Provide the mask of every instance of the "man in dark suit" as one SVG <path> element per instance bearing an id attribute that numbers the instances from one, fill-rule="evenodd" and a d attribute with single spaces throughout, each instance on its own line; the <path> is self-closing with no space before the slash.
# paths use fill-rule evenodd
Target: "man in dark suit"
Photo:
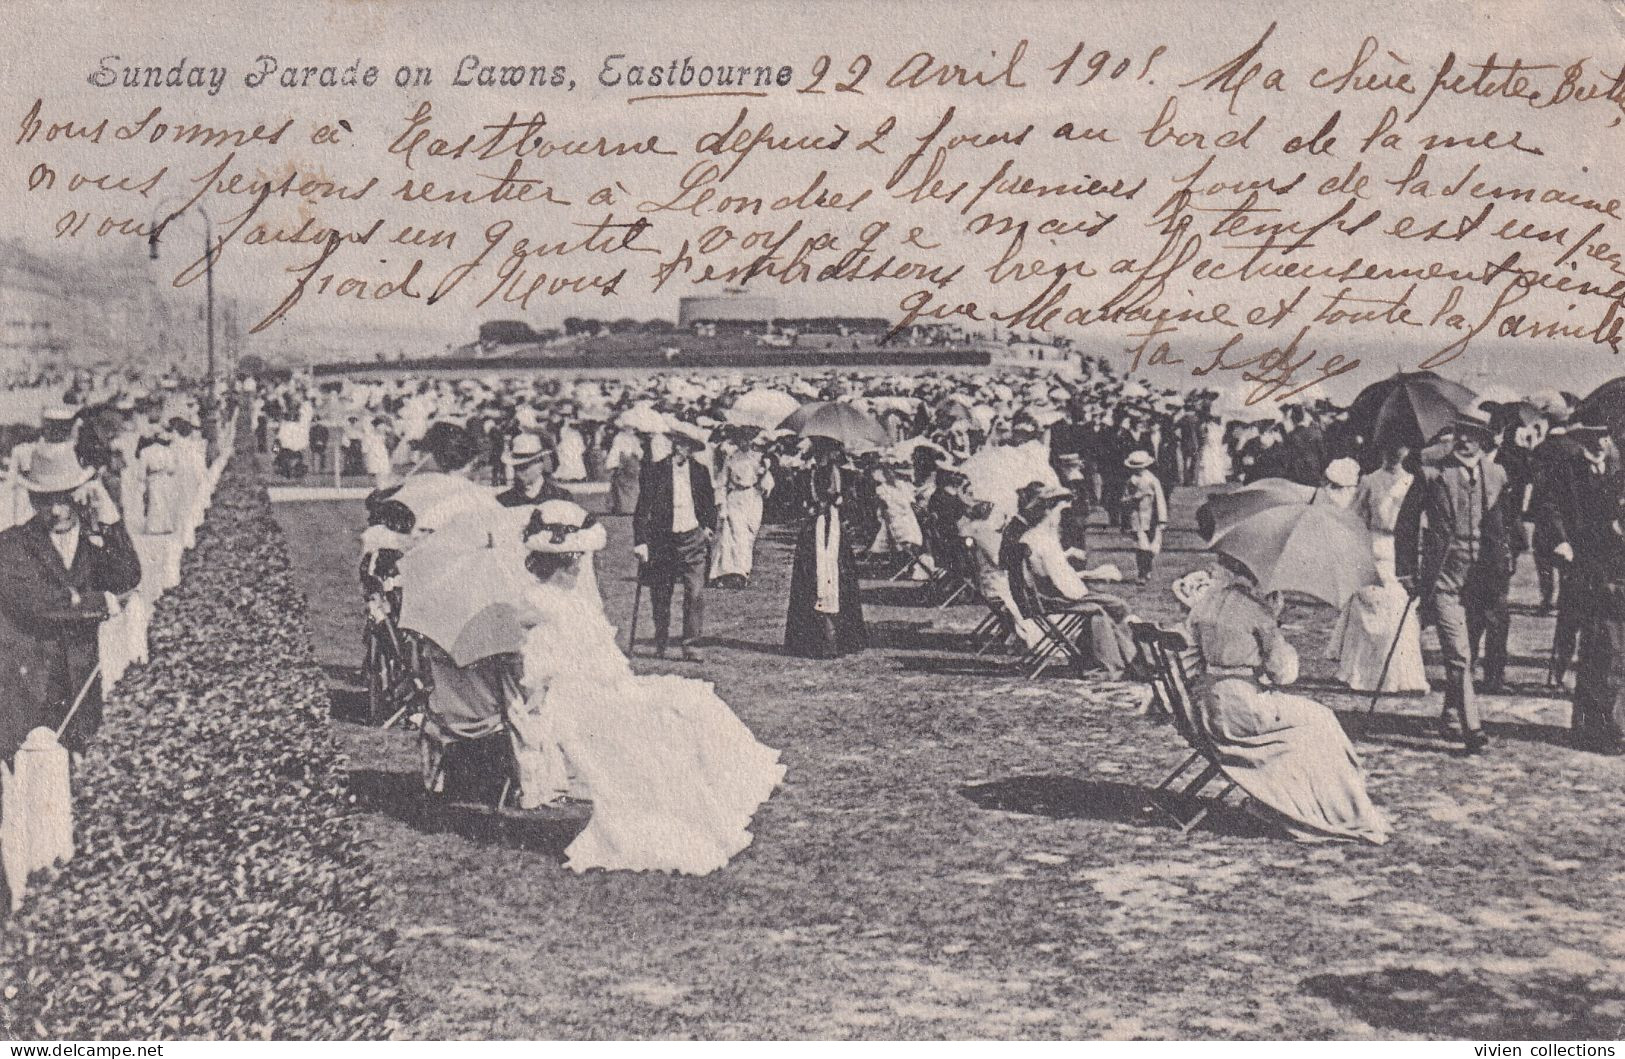
<path id="1" fill-rule="evenodd" d="M 681 580 L 684 588 L 684 617 L 681 650 L 684 660 L 701 661 L 697 642 L 703 635 L 703 594 L 706 581 L 709 546 L 717 526 L 718 515 L 710 473 L 695 456 L 708 442 L 704 430 L 680 421 L 671 424 L 672 455 L 646 466 L 633 519 L 634 552 L 640 561 L 640 579 L 650 592 L 657 656 L 664 657 L 668 646 L 672 601 L 676 582 Z"/>
<path id="2" fill-rule="evenodd" d="M 551 475 L 556 465 L 556 453 L 535 434 L 521 433 L 514 438 L 509 452 L 500 455 L 500 462 L 511 470 L 512 484 L 495 498 L 504 507 L 518 507 L 537 506 L 549 500 L 575 501 L 572 494 L 552 480 Z"/>
<path id="3" fill-rule="evenodd" d="M 1567 522 L 1573 577 L 1562 586 L 1565 598 L 1582 585 L 1585 589 L 1576 601 L 1580 622 L 1579 653 L 1573 702 L 1572 727 L 1577 748 L 1605 754 L 1621 753 L 1621 727 L 1625 722 L 1625 476 L 1616 447 L 1601 427 L 1578 427 L 1569 431 L 1581 455 L 1580 475 L 1584 484 L 1573 492 L 1576 504 Z"/>
<path id="4" fill-rule="evenodd" d="M 1542 613 L 1550 613 L 1560 598 L 1561 585 L 1568 563 L 1556 548 L 1566 540 L 1564 520 L 1572 504 L 1560 487 L 1569 480 L 1562 469 L 1578 455 L 1574 442 L 1567 437 L 1569 412 L 1567 405 L 1555 394 L 1554 399 L 1542 402 L 1542 411 L 1550 424 L 1545 437 L 1532 449 L 1530 475 L 1532 488 L 1526 509 L 1529 521 L 1534 523 L 1531 545 L 1539 585 Z M 1560 617 L 1558 641 L 1564 640 L 1563 621 Z M 1566 670 L 1569 659 L 1566 654 L 1561 667 Z M 1572 655 L 1572 639 L 1568 653 Z"/>
<path id="5" fill-rule="evenodd" d="M 1471 754 L 1483 749 L 1490 740 L 1482 731 L 1471 673 L 1473 643 L 1483 634 L 1486 645 L 1484 664 L 1486 684 L 1498 688 L 1504 681 L 1508 589 L 1514 557 L 1511 541 L 1517 515 L 1503 467 L 1484 456 L 1493 439 L 1487 421 L 1462 416 L 1454 425 L 1451 454 L 1440 467 L 1425 467 L 1412 484 L 1399 513 L 1395 534 L 1395 569 L 1402 583 L 1421 599 L 1421 622 L 1435 625 L 1446 675 L 1441 731 L 1447 738 L 1459 734 Z"/>
<path id="6" fill-rule="evenodd" d="M 1548 671 L 1548 684 L 1561 688 L 1576 651 L 1588 587 L 1584 579 L 1574 575 L 1576 549 L 1572 540 L 1574 519 L 1586 500 L 1584 493 L 1592 487 L 1592 475 L 1588 466 L 1587 451 L 1596 459 L 1604 431 L 1563 425 L 1553 427 L 1554 433 L 1534 449 L 1533 458 L 1534 486 L 1530 504 L 1535 522 L 1534 545 L 1544 611 L 1550 608 L 1553 581 L 1557 583 L 1556 602 L 1557 615 Z"/>
<path id="7" fill-rule="evenodd" d="M 101 724 L 100 678 L 91 679 L 97 662 L 99 623 L 109 616 L 105 594 L 124 594 L 140 585 L 141 566 L 116 506 L 91 469 L 80 465 L 71 441 L 39 446 L 21 482 L 27 488 L 35 514 L 29 521 L 0 533 L 0 765 L 6 766 L 33 727 L 60 727 L 82 687 L 88 689 L 61 741 L 70 751 L 81 752 Z"/>

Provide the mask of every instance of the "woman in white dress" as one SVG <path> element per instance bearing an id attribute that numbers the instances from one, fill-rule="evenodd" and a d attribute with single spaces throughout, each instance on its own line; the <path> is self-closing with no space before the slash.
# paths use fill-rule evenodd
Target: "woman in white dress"
<path id="1" fill-rule="evenodd" d="M 388 434 L 388 419 L 380 416 L 365 421 L 360 436 L 360 443 L 364 472 L 373 478 L 376 487 L 383 488 L 389 484 L 392 477 L 392 462 Z"/>
<path id="2" fill-rule="evenodd" d="M 606 619 L 595 581 L 583 569 L 582 557 L 604 547 L 606 533 L 577 504 L 550 500 L 538 508 L 526 530 L 527 567 L 537 582 L 528 592 L 534 624 L 522 647 L 525 704 L 514 719 L 531 730 L 524 742 L 536 752 L 516 750 L 523 790 L 529 768 L 543 777 L 563 764 L 569 793 L 592 802 L 592 819 L 566 850 L 570 869 L 647 870 L 703 875 L 721 868 L 752 842 L 752 816 L 785 776 L 778 752 L 759 743 L 706 682 L 672 675 L 637 676 L 615 642 L 616 630 Z"/>
<path id="3" fill-rule="evenodd" d="M 917 556 L 924 550 L 924 536 L 915 510 L 920 496 L 910 477 L 911 466 L 908 461 L 893 459 L 881 463 L 874 474 L 876 499 L 880 507 L 881 527 L 873 546 L 875 550 L 886 552 L 906 552 Z"/>
<path id="4" fill-rule="evenodd" d="M 558 467 L 554 475 L 559 481 L 576 482 L 587 480 L 587 469 L 585 463 L 586 445 L 582 434 L 576 426 L 566 421 L 559 426 L 557 450 Z"/>
<path id="5" fill-rule="evenodd" d="M 1410 453 L 1406 446 L 1395 444 L 1386 449 L 1383 467 L 1366 476 L 1358 486 L 1349 509 L 1370 528 L 1373 552 L 1381 583 L 1361 590 L 1350 599 L 1333 630 L 1328 646 L 1328 656 L 1338 660 L 1336 678 L 1355 691 L 1428 692 L 1417 610 L 1396 577 L 1394 561 L 1394 528 L 1401 506 L 1414 478 L 1404 465 Z M 1388 664 L 1386 677 L 1382 676 L 1385 660 Z"/>
<path id="6" fill-rule="evenodd" d="M 1201 436 L 1196 474 L 1196 485 L 1200 487 L 1211 487 L 1225 484 L 1230 476 L 1232 460 L 1225 443 L 1225 427 L 1219 418 L 1207 414 L 1201 425 Z"/>
<path id="7" fill-rule="evenodd" d="M 730 588 L 745 588 L 753 570 L 755 547 L 763 516 L 764 498 L 772 491 L 774 480 L 760 453 L 735 431 L 730 431 L 720 447 L 721 464 L 715 479 L 719 485 L 718 508 L 719 522 L 710 560 L 709 579 Z"/>
<path id="8" fill-rule="evenodd" d="M 176 531 L 178 520 L 178 490 L 176 460 L 172 447 L 172 437 L 166 430 L 156 436 L 143 439 L 138 457 L 143 469 L 144 489 L 146 504 L 144 522 L 147 534 L 168 534 Z"/>

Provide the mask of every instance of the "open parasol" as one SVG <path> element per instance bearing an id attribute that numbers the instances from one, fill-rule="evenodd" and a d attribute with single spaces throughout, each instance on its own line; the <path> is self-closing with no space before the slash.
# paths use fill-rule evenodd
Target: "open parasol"
<path id="1" fill-rule="evenodd" d="M 779 424 L 780 429 L 792 431 L 804 437 L 824 437 L 839 441 L 850 452 L 884 449 L 892 443 L 883 426 L 872 417 L 849 404 L 838 402 L 818 402 L 802 406 Z"/>
<path id="2" fill-rule="evenodd" d="M 1017 492 L 1032 481 L 1043 481 L 1046 485 L 1059 486 L 1058 477 L 1046 457 L 1046 450 L 1040 445 L 987 447 L 972 455 L 957 469 L 969 479 L 969 493 L 975 500 L 988 502 L 993 508 L 995 521 L 1001 524 L 1016 512 Z"/>
<path id="3" fill-rule="evenodd" d="M 444 649 L 458 666 L 465 666 L 486 657 L 519 650 L 524 640 L 530 608 L 525 595 L 531 579 L 524 565 L 526 553 L 521 544 L 494 541 L 472 548 L 436 546 L 432 538 L 399 560 L 399 582 L 402 592 L 401 627 L 417 631 Z"/>
<path id="4" fill-rule="evenodd" d="M 1603 384 L 1580 402 L 1575 412 L 1575 418 L 1580 422 L 1588 425 L 1605 427 L 1617 443 L 1625 443 L 1625 375 Z"/>
<path id="5" fill-rule="evenodd" d="M 1265 478 L 1232 491 L 1214 493 L 1196 510 L 1196 524 L 1203 537 L 1210 541 L 1237 522 L 1259 511 L 1286 503 L 1310 503 L 1316 491 L 1314 487 L 1282 478 Z"/>
<path id="6" fill-rule="evenodd" d="M 1282 592 L 1306 595 L 1340 608 L 1361 588 L 1380 583 L 1366 526 L 1349 512 L 1328 502 L 1285 502 L 1262 508 L 1222 529 L 1209 544 L 1212 550 L 1241 562 L 1252 571 L 1262 592 Z"/>
<path id="7" fill-rule="evenodd" d="M 389 498 L 400 502 L 412 511 L 416 519 L 416 527 L 421 530 L 437 530 L 467 512 L 500 507 L 491 491 L 457 475 L 432 472 L 409 477 Z"/>
<path id="8" fill-rule="evenodd" d="M 726 421 L 732 424 L 770 429 L 776 427 L 802 407 L 797 399 L 784 392 L 767 388 L 756 388 L 740 396 L 726 414 Z"/>
<path id="9" fill-rule="evenodd" d="M 532 507 L 507 508 L 494 503 L 489 506 L 470 506 L 449 519 L 413 549 L 412 554 L 454 553 L 482 548 L 517 547 L 523 543 L 523 531 L 533 511 Z"/>

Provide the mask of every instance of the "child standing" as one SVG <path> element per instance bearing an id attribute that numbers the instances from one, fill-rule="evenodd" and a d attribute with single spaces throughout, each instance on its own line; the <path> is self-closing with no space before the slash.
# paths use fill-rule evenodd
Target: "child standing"
<path id="1" fill-rule="evenodd" d="M 1156 459 L 1146 450 L 1135 450 L 1126 459 L 1124 465 L 1131 473 L 1123 489 L 1123 507 L 1127 531 L 1134 535 L 1135 541 L 1138 584 L 1146 584 L 1149 580 L 1155 556 L 1161 551 L 1164 531 L 1168 518 L 1166 497 L 1161 483 L 1151 469 Z"/>

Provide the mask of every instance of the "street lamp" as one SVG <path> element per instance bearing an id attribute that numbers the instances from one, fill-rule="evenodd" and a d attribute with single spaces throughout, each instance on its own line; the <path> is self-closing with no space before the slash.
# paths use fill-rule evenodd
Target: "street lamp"
<path id="1" fill-rule="evenodd" d="M 212 447 L 217 439 L 217 425 L 215 421 L 216 356 L 215 349 L 213 258 L 212 221 L 202 204 L 196 204 L 194 208 L 204 221 L 204 258 L 206 286 L 206 375 L 208 382 L 205 395 L 204 432 L 206 442 Z M 159 239 L 163 229 L 185 211 L 184 207 L 159 222 L 155 213 L 148 239 L 150 260 L 157 261 L 159 256 Z"/>

